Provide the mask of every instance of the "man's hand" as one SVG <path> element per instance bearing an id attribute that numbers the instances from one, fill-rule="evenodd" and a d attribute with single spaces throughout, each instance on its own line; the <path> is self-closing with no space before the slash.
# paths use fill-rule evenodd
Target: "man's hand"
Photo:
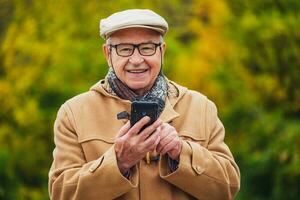
<path id="1" fill-rule="evenodd" d="M 115 140 L 115 148 L 117 159 L 117 163 L 120 170 L 122 174 L 123 174 L 142 159 L 148 151 L 153 151 L 159 142 L 160 140 L 160 127 L 162 123 L 160 120 L 155 121 L 154 123 L 140 132 L 141 128 L 145 125 L 150 121 L 150 117 L 144 117 L 139 121 L 132 127 L 130 127 L 130 122 L 127 122 L 119 131 Z"/>
<path id="2" fill-rule="evenodd" d="M 169 124 L 168 123 L 164 123 L 161 127 L 160 134 L 160 141 L 156 149 L 157 153 L 159 153 L 162 155 L 164 155 L 165 153 L 169 154 L 167 155 L 174 160 L 179 160 L 179 156 L 181 151 L 182 145 L 181 141 L 175 128 Z"/>

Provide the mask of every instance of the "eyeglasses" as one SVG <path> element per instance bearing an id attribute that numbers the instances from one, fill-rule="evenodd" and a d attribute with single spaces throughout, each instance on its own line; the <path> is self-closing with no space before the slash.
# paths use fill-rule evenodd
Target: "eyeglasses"
<path id="1" fill-rule="evenodd" d="M 137 48 L 140 54 L 144 56 L 151 56 L 155 54 L 156 52 L 157 47 L 161 45 L 161 43 L 146 43 L 134 44 L 120 43 L 122 44 L 111 45 L 113 44 L 108 45 L 112 48 L 112 47 L 116 49 L 117 56 L 118 55 L 124 57 L 126 57 L 131 56 L 134 52 L 135 48 Z"/>

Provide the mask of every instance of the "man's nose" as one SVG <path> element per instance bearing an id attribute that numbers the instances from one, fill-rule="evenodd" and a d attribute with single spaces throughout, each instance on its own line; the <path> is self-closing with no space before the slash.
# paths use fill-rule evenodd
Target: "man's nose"
<path id="1" fill-rule="evenodd" d="M 137 65 L 143 62 L 144 60 L 144 59 L 140 54 L 137 48 L 135 48 L 133 54 L 130 56 L 129 61 L 131 63 L 135 65 Z"/>

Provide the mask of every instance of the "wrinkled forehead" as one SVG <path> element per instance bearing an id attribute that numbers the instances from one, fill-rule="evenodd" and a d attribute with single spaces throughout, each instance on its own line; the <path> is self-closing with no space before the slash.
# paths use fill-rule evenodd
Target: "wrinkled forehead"
<path id="1" fill-rule="evenodd" d="M 143 28 L 128 28 L 120 30 L 119 30 L 112 34 L 109 38 L 110 41 L 114 43 L 134 43 L 153 42 L 157 42 L 161 41 L 162 37 L 160 33 L 151 29 Z"/>

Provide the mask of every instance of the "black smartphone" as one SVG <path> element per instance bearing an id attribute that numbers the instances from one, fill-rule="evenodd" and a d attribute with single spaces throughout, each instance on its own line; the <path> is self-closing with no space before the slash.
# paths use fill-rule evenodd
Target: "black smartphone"
<path id="1" fill-rule="evenodd" d="M 142 130 L 157 120 L 158 116 L 158 110 L 159 106 L 157 102 L 138 101 L 133 101 L 131 105 L 131 115 L 130 120 L 131 126 L 132 126 L 141 119 L 145 116 L 149 116 L 150 117 L 150 121 L 140 130 Z"/>

